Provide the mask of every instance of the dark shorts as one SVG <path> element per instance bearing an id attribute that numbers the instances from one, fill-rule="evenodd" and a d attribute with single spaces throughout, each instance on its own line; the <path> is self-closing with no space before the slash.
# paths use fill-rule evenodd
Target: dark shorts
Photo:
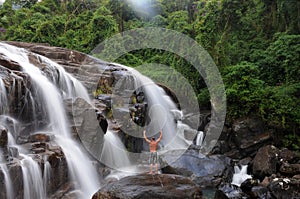
<path id="1" fill-rule="evenodd" d="M 150 158 L 149 163 L 152 164 L 157 164 L 158 156 L 157 152 L 151 152 L 150 154 Z"/>

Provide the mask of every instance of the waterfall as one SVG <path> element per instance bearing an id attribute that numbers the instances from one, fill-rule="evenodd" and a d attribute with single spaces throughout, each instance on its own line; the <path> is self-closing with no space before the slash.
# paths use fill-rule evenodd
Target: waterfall
<path id="1" fill-rule="evenodd" d="M 0 79 L 0 114 L 4 114 L 6 113 L 7 105 L 8 107 L 7 93 L 4 83 L 2 79 Z"/>
<path id="2" fill-rule="evenodd" d="M 6 191 L 6 198 L 9 199 L 14 199 L 14 192 L 11 179 L 8 169 L 6 165 L 6 163 L 3 163 L 2 156 L 2 151 L 0 151 L 0 168 L 4 176 L 4 180 Z"/>
<path id="3" fill-rule="evenodd" d="M 79 82 L 69 74 L 65 72 L 63 68 L 56 63 L 42 56 L 36 55 L 39 61 L 44 65 L 48 66 L 43 72 L 37 67 L 31 64 L 28 57 L 28 53 L 26 50 L 1 43 L 0 45 L 2 53 L 12 60 L 18 63 L 22 68 L 30 77 L 36 91 L 34 98 L 35 103 L 43 106 L 48 122 L 48 129 L 49 133 L 53 134 L 55 138 L 55 142 L 62 148 L 66 158 L 70 175 L 80 193 L 79 198 L 90 198 L 97 190 L 99 186 L 98 176 L 94 167 L 88 157 L 88 155 L 83 152 L 83 148 L 72 138 L 68 122 L 63 104 L 63 99 L 70 98 L 80 97 L 88 101 L 89 99 L 87 92 Z M 25 158 L 22 161 L 22 166 L 24 181 L 24 194 L 24 198 L 43 198 L 45 194 L 41 172 L 37 169 L 33 159 L 23 154 L 21 155 Z M 41 181 L 38 185 L 31 181 L 36 177 L 36 181 Z"/>
<path id="4" fill-rule="evenodd" d="M 248 179 L 252 179 L 252 176 L 247 174 L 247 169 L 248 165 L 242 165 L 241 168 L 239 166 L 235 165 L 234 168 L 234 174 L 232 179 L 232 183 L 230 184 L 233 184 L 237 186 L 240 186 L 244 181 Z"/>
<path id="5" fill-rule="evenodd" d="M 196 144 L 197 146 L 201 146 L 203 142 L 204 136 L 204 135 L 203 131 L 198 131 L 196 139 Z"/>
<path id="6" fill-rule="evenodd" d="M 105 162 L 106 165 L 112 168 L 118 168 L 118 170 L 126 169 L 128 172 L 127 168 L 131 166 L 131 164 L 127 154 L 127 151 L 124 145 L 120 139 L 115 133 L 110 131 L 111 130 L 107 130 L 106 134 L 104 136 L 104 142 L 102 150 L 102 155 L 101 153 L 100 160 L 101 162 Z"/>
<path id="7" fill-rule="evenodd" d="M 44 198 L 47 198 L 47 190 L 48 184 L 50 180 L 51 176 L 51 166 L 49 162 L 47 161 L 48 157 L 46 156 L 44 156 L 43 161 L 44 159 L 43 178 L 43 186 L 45 194 Z"/>
<path id="8" fill-rule="evenodd" d="M 165 150 L 182 149 L 186 149 L 192 143 L 185 139 L 183 134 L 184 130 L 187 126 L 182 123 L 178 122 L 178 117 L 182 118 L 182 112 L 178 110 L 175 104 L 162 88 L 158 86 L 149 78 L 143 75 L 134 69 L 124 66 L 120 66 L 127 69 L 134 79 L 135 84 L 134 86 L 137 90 L 142 88 L 145 94 L 147 100 L 148 108 L 148 118 L 150 118 L 149 124 L 146 124 L 147 136 L 152 136 L 157 134 L 161 129 L 163 133 L 163 137 L 161 143 Z"/>
<path id="9" fill-rule="evenodd" d="M 22 154 L 23 159 L 21 160 L 21 164 L 23 177 L 24 195 L 24 199 L 43 198 L 45 195 L 43 184 L 41 169 L 36 161 L 33 160 L 30 156 Z"/>

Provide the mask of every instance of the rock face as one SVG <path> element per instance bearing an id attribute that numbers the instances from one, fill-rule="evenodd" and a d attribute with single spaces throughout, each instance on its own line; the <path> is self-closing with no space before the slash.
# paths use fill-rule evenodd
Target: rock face
<path id="1" fill-rule="evenodd" d="M 151 175 L 146 174 L 142 175 L 125 177 L 118 181 L 106 183 L 97 193 L 95 193 L 92 199 L 124 199 L 122 198 L 131 199 L 143 199 L 147 198 L 158 199 L 162 198 L 167 199 L 183 199 L 181 198 L 190 199 L 202 199 L 202 194 L 201 190 L 197 185 L 187 178 L 181 176 L 175 175 Z"/>
<path id="2" fill-rule="evenodd" d="M 231 124 L 233 125 L 225 125 L 225 126 L 219 140 L 217 146 L 216 144 L 216 149 L 212 150 L 216 153 L 220 153 L 224 154 L 229 157 L 236 159 L 241 159 L 249 156 L 254 157 L 258 149 L 272 142 L 272 132 L 267 130 L 264 124 L 261 119 L 255 117 L 249 116 L 250 117 L 238 119 Z"/>

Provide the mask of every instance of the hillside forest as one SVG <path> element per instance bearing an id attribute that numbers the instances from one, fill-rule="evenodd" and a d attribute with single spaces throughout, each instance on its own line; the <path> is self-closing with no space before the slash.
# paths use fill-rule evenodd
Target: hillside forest
<path id="1" fill-rule="evenodd" d="M 197 41 L 211 56 L 216 64 L 222 76 L 226 91 L 227 111 L 226 120 L 230 122 L 236 119 L 250 115 L 254 115 L 263 119 L 268 126 L 284 134 L 281 145 L 294 150 L 300 150 L 300 30 L 300 0 L 147 0 L 147 9 L 137 9 L 132 1 L 120 0 L 41 0 L 6 0 L 0 7 L 0 39 L 7 41 L 16 41 L 36 43 L 46 43 L 52 46 L 56 46 L 75 50 L 89 54 L 100 43 L 118 33 L 137 28 L 146 27 L 160 27 L 174 30 L 182 33 Z M 192 65 L 175 54 L 165 51 L 154 49 L 144 49 L 128 53 L 119 58 L 116 62 L 133 67 L 152 62 L 168 65 L 185 76 L 194 90 L 201 109 L 210 109 L 210 98 L 208 89 L 201 76 Z M 159 70 L 149 71 L 148 77 L 168 78 L 168 73 L 160 73 Z"/>

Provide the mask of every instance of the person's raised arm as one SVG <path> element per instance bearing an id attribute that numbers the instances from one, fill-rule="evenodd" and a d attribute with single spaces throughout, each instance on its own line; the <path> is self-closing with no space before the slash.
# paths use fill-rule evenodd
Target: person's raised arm
<path id="1" fill-rule="evenodd" d="M 158 131 L 160 132 L 160 136 L 157 141 L 158 142 L 160 142 L 162 138 L 162 134 L 163 136 L 162 131 L 163 130 Z"/>
<path id="2" fill-rule="evenodd" d="M 151 142 L 146 136 L 146 130 L 144 130 L 143 134 L 144 136 L 144 140 L 145 138 L 146 142 L 150 143 Z"/>

